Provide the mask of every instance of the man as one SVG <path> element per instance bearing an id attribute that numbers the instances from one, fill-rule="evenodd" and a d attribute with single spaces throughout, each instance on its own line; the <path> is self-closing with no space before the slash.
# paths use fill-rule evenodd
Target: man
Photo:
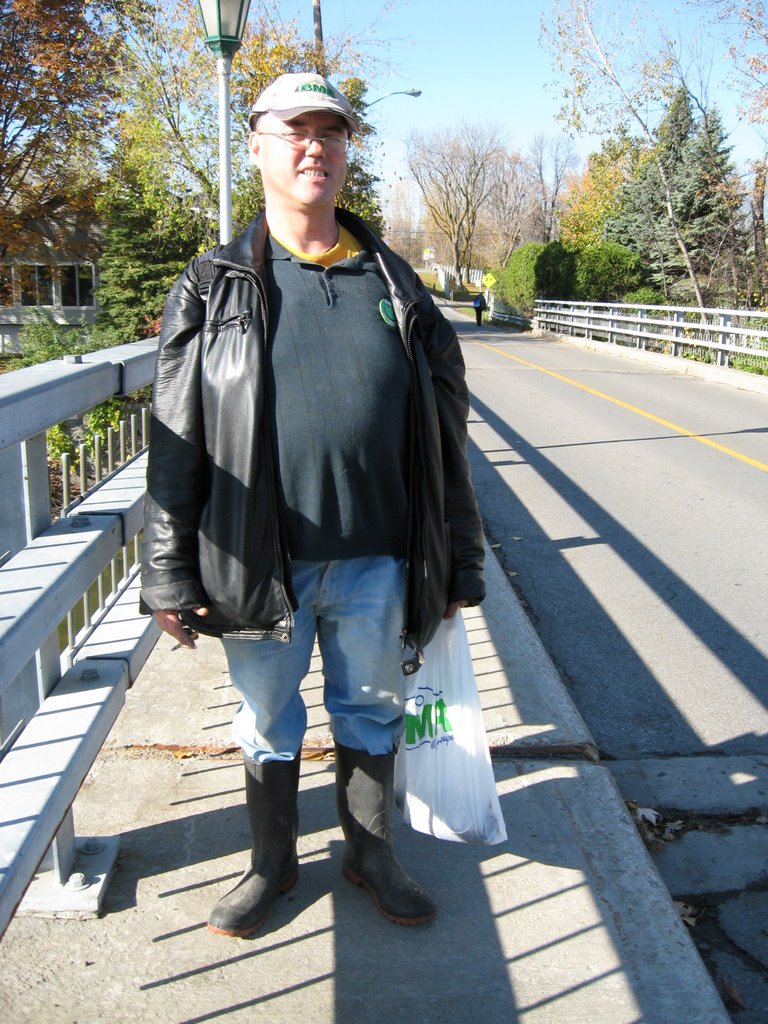
<path id="1" fill-rule="evenodd" d="M 359 126 L 349 103 L 328 81 L 314 74 L 286 74 L 264 91 L 251 110 L 249 151 L 263 178 L 265 210 L 239 238 L 194 260 L 168 295 L 155 380 L 142 574 L 143 600 L 165 632 L 192 648 L 198 630 L 222 636 L 232 683 L 243 697 L 232 730 L 245 755 L 247 805 L 253 840 L 251 863 L 236 887 L 215 905 L 208 924 L 214 932 L 243 937 L 257 931 L 274 899 L 297 881 L 297 798 L 301 745 L 308 718 L 299 691 L 317 637 L 323 660 L 325 699 L 335 743 L 338 809 L 345 838 L 343 875 L 370 891 L 379 910 L 396 924 L 421 924 L 435 917 L 434 903 L 401 867 L 392 850 L 391 826 L 394 753 L 402 727 L 403 677 L 417 668 L 441 618 L 483 598 L 482 535 L 466 458 L 467 395 L 460 344 L 411 269 L 358 219 L 333 205 L 345 179 L 348 142 Z"/>

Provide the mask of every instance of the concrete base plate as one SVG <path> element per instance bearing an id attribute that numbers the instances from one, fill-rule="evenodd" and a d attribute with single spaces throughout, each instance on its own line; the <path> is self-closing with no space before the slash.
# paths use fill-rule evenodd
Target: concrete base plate
<path id="1" fill-rule="evenodd" d="M 69 880 L 63 885 L 57 880 L 53 871 L 40 872 L 32 881 L 17 911 L 17 915 L 32 915 L 56 918 L 88 919 L 101 916 L 102 902 L 118 856 L 120 839 L 116 837 L 79 837 L 78 850 Z"/>

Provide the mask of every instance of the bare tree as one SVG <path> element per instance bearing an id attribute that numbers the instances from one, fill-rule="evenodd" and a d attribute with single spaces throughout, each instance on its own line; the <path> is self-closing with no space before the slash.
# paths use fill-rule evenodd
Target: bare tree
<path id="1" fill-rule="evenodd" d="M 479 214 L 490 193 L 494 179 L 493 168 L 504 149 L 500 131 L 495 125 L 462 123 L 453 131 L 446 130 L 429 133 L 414 133 L 408 141 L 408 164 L 421 192 L 425 206 L 436 226 L 449 242 L 454 277 L 461 286 L 464 267 L 469 263 Z"/>
<path id="2" fill-rule="evenodd" d="M 532 201 L 536 188 L 531 164 L 515 151 L 501 152 L 490 162 L 491 184 L 489 195 L 479 215 L 476 236 L 475 252 L 482 254 L 484 265 L 500 267 L 505 266 L 514 250 L 524 241 L 529 240 L 532 228 L 534 205 Z"/>
<path id="3" fill-rule="evenodd" d="M 558 215 L 567 174 L 575 168 L 578 157 L 575 145 L 569 137 L 562 135 L 552 138 L 540 134 L 535 136 L 530 146 L 530 159 L 536 185 L 534 217 L 538 236 L 535 240 L 546 244 L 558 236 Z"/>
<path id="4" fill-rule="evenodd" d="M 395 182 L 391 189 L 384 210 L 386 229 L 386 238 L 390 245 L 412 264 L 416 265 L 422 257 L 424 247 L 421 226 L 421 211 L 415 183 L 409 179 L 402 179 Z"/>

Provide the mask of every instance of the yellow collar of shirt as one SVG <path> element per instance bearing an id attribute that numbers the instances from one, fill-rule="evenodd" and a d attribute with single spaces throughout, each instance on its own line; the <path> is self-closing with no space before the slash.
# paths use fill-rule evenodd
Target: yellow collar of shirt
<path id="1" fill-rule="evenodd" d="M 309 254 L 293 248 L 273 234 L 276 241 L 293 255 L 297 257 L 303 262 L 307 262 L 317 264 L 327 268 L 340 261 L 355 257 L 361 250 L 360 242 L 344 227 L 339 224 L 339 234 L 337 242 L 333 247 L 321 254 Z"/>

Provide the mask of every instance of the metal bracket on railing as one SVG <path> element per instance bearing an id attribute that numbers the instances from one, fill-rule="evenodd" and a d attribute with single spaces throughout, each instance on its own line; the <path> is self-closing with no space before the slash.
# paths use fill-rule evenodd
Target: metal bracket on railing
<path id="1" fill-rule="evenodd" d="M 0 764 L 2 762 L 9 752 L 16 740 L 23 730 L 26 724 L 26 719 L 21 719 L 12 729 L 0 748 Z"/>

